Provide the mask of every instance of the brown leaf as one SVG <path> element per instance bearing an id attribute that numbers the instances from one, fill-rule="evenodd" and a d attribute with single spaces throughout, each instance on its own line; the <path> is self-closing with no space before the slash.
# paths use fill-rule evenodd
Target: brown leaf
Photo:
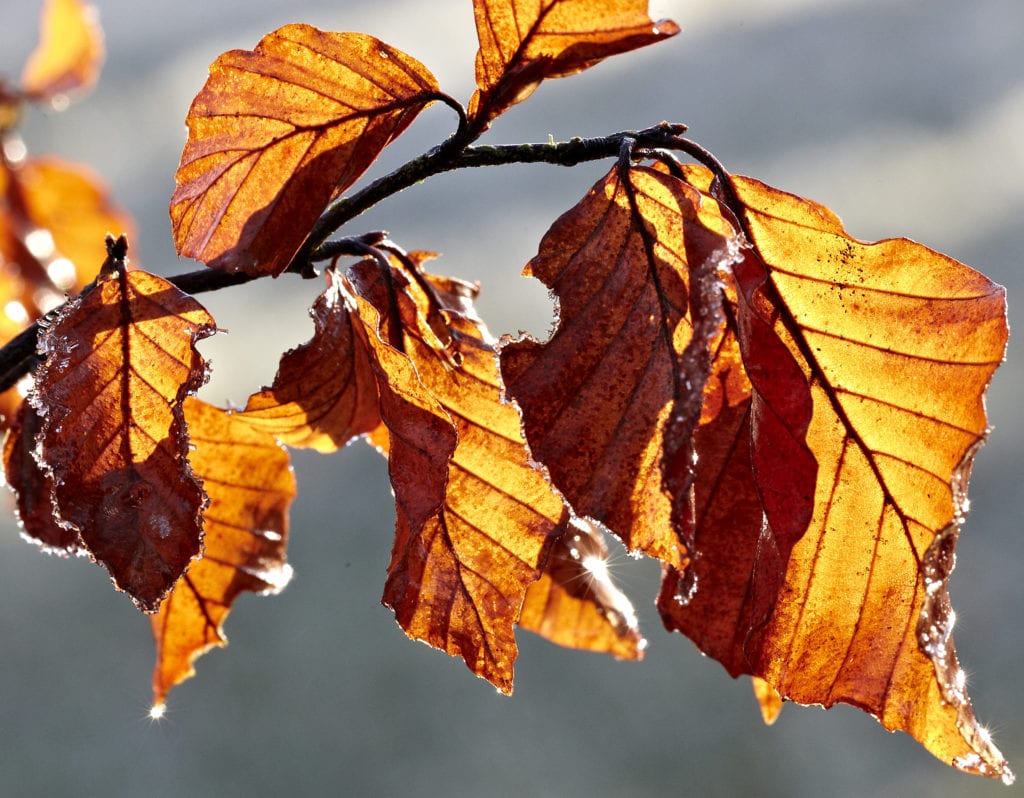
<path id="1" fill-rule="evenodd" d="M 951 639 L 952 616 L 946 590 L 972 456 L 986 433 L 983 393 L 1002 358 L 1007 335 L 1003 289 L 962 264 L 904 239 L 865 244 L 849 237 L 829 209 L 746 178 L 733 178 L 742 220 L 756 252 L 735 267 L 741 295 L 753 309 L 749 318 L 760 318 L 800 367 L 811 390 L 813 410 L 805 441 L 818 463 L 813 515 L 806 533 L 794 544 L 771 617 L 751 628 L 741 615 L 730 656 L 742 651 L 748 662 L 728 661 L 731 672 L 752 672 L 786 699 L 817 704 L 851 703 L 876 715 L 886 728 L 908 731 L 939 759 L 970 772 L 1013 779 L 1005 761 L 973 716 Z M 761 558 L 785 556 L 772 539 L 756 533 L 752 508 L 729 542 L 732 552 L 716 554 L 721 575 L 735 567 L 734 586 L 755 585 Z M 770 375 L 778 367 L 777 346 L 763 346 L 759 356 L 748 346 L 742 356 L 752 383 L 759 369 Z M 735 459 L 725 461 L 721 486 L 741 482 L 746 465 Z"/>
<path id="2" fill-rule="evenodd" d="M 543 79 L 569 76 L 589 68 L 605 58 L 663 40 L 678 33 L 681 29 L 671 20 L 652 21 L 648 16 L 646 0 L 548 0 L 529 2 L 525 0 L 474 0 L 474 9 L 480 46 L 476 56 L 476 80 L 478 88 L 470 102 L 469 117 L 484 127 L 511 106 L 527 98 Z"/>
<path id="3" fill-rule="evenodd" d="M 292 576 L 285 554 L 288 532 L 288 509 L 297 491 L 287 452 L 268 434 L 251 427 L 246 420 L 190 397 L 183 404 L 193 447 L 188 459 L 211 501 L 203 516 L 204 550 L 202 558 L 192 564 L 150 619 L 158 652 L 153 677 L 154 706 L 162 706 L 170 689 L 194 674 L 193 662 L 210 648 L 228 644 L 222 626 L 237 596 L 244 591 L 266 594 L 280 592 Z"/>
<path id="4" fill-rule="evenodd" d="M 214 321 L 198 303 L 161 278 L 141 271 L 127 272 L 115 252 L 115 266 L 90 293 L 68 304 L 40 337 L 39 348 L 47 357 L 38 370 L 30 401 L 43 418 L 37 459 L 52 481 L 54 507 L 61 522 L 77 529 L 92 556 L 108 568 L 117 587 L 128 592 L 142 610 L 153 611 L 199 550 L 205 494 L 187 464 L 188 442 L 181 402 L 206 380 L 205 366 L 193 344 L 216 331 Z"/>
<path id="5" fill-rule="evenodd" d="M 34 99 L 49 99 L 69 93 L 89 89 L 95 84 L 105 55 L 102 33 L 95 8 L 79 0 L 46 0 L 41 17 L 41 38 L 36 48 L 30 56 L 22 75 L 22 85 L 24 93 Z"/>
<path id="6" fill-rule="evenodd" d="M 326 273 L 327 287 L 310 311 L 315 323 L 315 332 L 312 340 L 283 355 L 273 386 L 251 396 L 241 416 L 250 424 L 271 433 L 290 446 L 312 448 L 325 453 L 335 451 L 357 436 L 370 432 L 380 425 L 379 397 L 365 329 L 354 316 L 355 302 L 342 289 L 334 273 L 330 270 Z"/>
<path id="7" fill-rule="evenodd" d="M 559 326 L 545 344 L 529 338 L 503 344 L 500 364 L 508 395 L 520 406 L 529 449 L 579 516 L 595 519 L 619 536 L 631 550 L 641 550 L 683 570 L 692 552 L 672 521 L 672 498 L 663 491 L 663 429 L 681 385 L 680 358 L 690 339 L 688 263 L 729 262 L 731 229 L 714 210 L 706 211 L 697 192 L 674 177 L 641 167 L 630 169 L 624 184 L 616 167 L 551 228 L 525 270 L 551 288 L 559 303 Z"/>
<path id="8" fill-rule="evenodd" d="M 528 588 L 517 626 L 538 634 L 554 643 L 571 648 L 608 653 L 620 659 L 640 660 L 647 643 L 640 634 L 635 613 L 628 599 L 612 581 L 608 563 L 608 552 L 600 533 L 591 524 L 575 520 L 556 542 L 540 578 Z"/>
<path id="9" fill-rule="evenodd" d="M 401 318 L 391 318 L 390 292 L 377 262 L 367 261 L 350 270 L 363 322 L 367 324 L 378 373 L 382 416 L 388 432 L 389 470 L 397 508 L 396 538 L 383 599 L 408 635 L 465 659 L 469 668 L 507 693 L 511 692 L 516 647 L 513 628 L 528 586 L 537 579 L 552 542 L 568 522 L 563 505 L 539 472 L 529 465 L 516 411 L 501 400 L 494 350 L 489 334 L 469 309 L 473 288 L 457 281 L 430 277 L 432 292 L 444 310 L 431 303 L 421 285 L 394 271 L 390 281 Z M 452 353 L 422 332 L 436 327 L 427 316 L 442 311 L 450 329 Z M 403 353 L 389 342 L 402 343 Z M 374 434 L 377 445 L 386 442 Z"/>
<path id="10" fill-rule="evenodd" d="M 38 544 L 44 551 L 65 556 L 82 553 L 86 551 L 77 530 L 62 527 L 54 516 L 51 500 L 51 484 L 35 460 L 34 451 L 42 420 L 34 408 L 27 402 L 22 402 L 7 432 L 3 449 L 4 474 L 8 485 L 16 495 L 16 508 L 21 525 L 23 537 Z"/>
<path id="11" fill-rule="evenodd" d="M 177 174 L 170 210 L 178 252 L 213 267 L 256 274 L 278 274 L 284 270 L 329 200 L 351 186 L 386 146 L 406 128 L 422 108 L 437 97 L 436 80 L 419 62 L 370 36 L 353 33 L 327 33 L 306 25 L 288 25 L 264 37 L 253 51 L 234 50 L 221 55 L 210 67 L 210 78 L 192 103 L 187 119 L 189 134 Z"/>

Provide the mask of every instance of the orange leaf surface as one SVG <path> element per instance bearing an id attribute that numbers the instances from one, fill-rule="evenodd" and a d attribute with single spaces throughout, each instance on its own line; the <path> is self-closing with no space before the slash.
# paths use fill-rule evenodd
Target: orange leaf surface
<path id="1" fill-rule="evenodd" d="M 72 92 L 89 89 L 95 84 L 105 53 L 102 33 L 95 8 L 79 0 L 46 0 L 42 13 L 40 41 L 25 66 L 22 76 L 23 91 L 35 99 L 47 99 Z"/>
<path id="2" fill-rule="evenodd" d="M 284 270 L 330 199 L 348 188 L 437 93 L 436 79 L 416 60 L 374 38 L 363 34 L 323 32 L 308 25 L 288 25 L 264 37 L 253 51 L 234 50 L 221 55 L 211 66 L 209 79 L 192 104 L 186 120 L 190 132 L 176 176 L 177 186 L 169 206 L 178 253 L 226 270 L 275 275 Z"/>
<path id="3" fill-rule="evenodd" d="M 559 303 L 559 325 L 547 343 L 528 338 L 502 345 L 500 366 L 507 391 L 521 409 L 524 429 L 533 457 L 546 468 L 554 484 L 580 516 L 595 519 L 619 536 L 631 550 L 641 550 L 682 570 L 690 562 L 689 544 L 672 520 L 672 498 L 663 489 L 663 430 L 679 388 L 681 354 L 690 340 L 688 262 L 728 264 L 731 229 L 718 215 L 714 202 L 703 202 L 697 192 L 674 177 L 640 167 L 631 169 L 624 183 L 617 167 L 553 225 L 525 270 L 551 288 Z"/>
<path id="4" fill-rule="evenodd" d="M 494 350 L 489 334 L 471 310 L 472 286 L 441 278 L 429 278 L 443 311 L 431 305 L 421 286 L 393 273 L 400 319 L 391 319 L 388 290 L 377 263 L 368 261 L 350 269 L 362 320 L 367 325 L 378 374 L 382 417 L 388 432 L 389 471 L 397 507 L 396 537 L 383 598 L 409 636 L 464 658 L 470 669 L 510 694 L 517 650 L 513 629 L 528 586 L 536 580 L 553 541 L 568 523 L 564 507 L 540 473 L 529 465 L 515 409 L 501 401 Z M 460 365 L 453 366 L 451 353 L 423 333 L 436 327 L 427 316 L 443 312 Z M 388 341 L 402 342 L 404 353 Z"/>
<path id="5" fill-rule="evenodd" d="M 987 429 L 982 395 L 1003 355 L 1007 335 L 1003 290 L 968 267 L 904 239 L 865 244 L 848 237 L 837 217 L 824 207 L 745 178 L 732 179 L 743 220 L 756 251 L 735 267 L 742 295 L 799 364 L 810 386 L 813 410 L 805 441 L 818 463 L 813 515 L 806 532 L 793 547 L 774 609 L 765 623 L 750 627 L 741 614 L 727 665 L 731 672 L 752 672 L 785 698 L 805 703 L 851 703 L 876 715 L 886 728 L 908 731 L 939 759 L 967 771 L 1013 779 L 1005 761 L 974 717 L 951 640 L 952 616 L 946 591 L 972 458 Z M 751 493 L 737 490 L 741 515 L 728 549 L 701 550 L 711 579 L 740 588 L 753 583 L 767 551 L 758 527 Z M 671 608 L 665 619 L 699 640 L 708 633 L 695 613 L 702 612 L 699 597 L 693 604 Z M 746 463 L 734 456 L 719 468 L 721 488 L 742 483 Z M 766 348 L 760 361 L 748 348 L 742 356 L 753 383 L 757 369 L 774 367 Z M 737 509 L 736 498 L 729 497 L 713 514 Z M 670 589 L 665 586 L 660 604 L 665 615 Z"/>
<path id="6" fill-rule="evenodd" d="M 273 386 L 251 396 L 241 416 L 250 424 L 271 433 L 290 446 L 312 448 L 325 453 L 335 451 L 357 436 L 370 432 L 381 424 L 375 372 L 372 367 L 365 329 L 354 316 L 354 301 L 342 289 L 333 271 L 325 273 L 329 285 L 310 310 L 316 327 L 312 340 L 283 355 Z"/>
<path id="7" fill-rule="evenodd" d="M 30 401 L 43 418 L 37 457 L 50 478 L 54 508 L 61 522 L 77 530 L 91 555 L 108 568 L 117 587 L 129 593 L 140 608 L 152 612 L 199 550 L 205 494 L 186 461 L 189 447 L 181 402 L 205 381 L 205 365 L 193 344 L 216 331 L 214 321 L 200 305 L 165 280 L 145 272 L 124 270 L 123 255 L 113 244 L 115 268 L 108 271 L 93 291 L 68 304 L 42 335 L 38 346 L 47 358 L 38 371 Z"/>
<path id="8" fill-rule="evenodd" d="M 619 659 L 640 660 L 647 643 L 640 634 L 635 613 L 628 599 L 612 581 L 608 564 L 608 552 L 600 533 L 591 524 L 575 520 L 556 542 L 539 579 L 528 588 L 518 623 L 520 627 L 536 633 L 557 644 L 572 648 L 612 654 Z"/>
<path id="9" fill-rule="evenodd" d="M 680 27 L 670 20 L 653 22 L 648 15 L 646 0 L 489 0 L 473 0 L 479 46 L 476 58 L 476 90 L 469 106 L 469 117 L 485 125 L 513 105 L 527 98 L 543 79 L 569 76 L 592 66 L 605 58 L 663 40 L 678 33 Z"/>
<path id="10" fill-rule="evenodd" d="M 184 406 L 192 445 L 189 460 L 211 502 L 203 515 L 204 549 L 202 558 L 192 564 L 150 619 L 158 652 L 153 677 L 154 705 L 160 706 L 173 686 L 194 675 L 193 662 L 210 648 L 228 644 L 222 626 L 237 596 L 244 591 L 266 594 L 281 591 L 292 576 L 286 560 L 288 509 L 297 491 L 287 452 L 269 434 L 252 428 L 243 418 L 189 397 Z"/>

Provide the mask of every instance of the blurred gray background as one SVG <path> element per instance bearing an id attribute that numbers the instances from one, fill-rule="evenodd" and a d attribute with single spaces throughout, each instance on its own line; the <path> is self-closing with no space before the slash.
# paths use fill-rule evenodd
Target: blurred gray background
<path id="1" fill-rule="evenodd" d="M 5 521 L 0 541 L 0 789 L 3 795 L 217 796 L 256 795 L 719 796 L 1012 795 L 1022 791 L 950 771 L 903 734 L 891 735 L 858 710 L 786 707 L 774 728 L 763 727 L 748 682 L 734 682 L 682 637 L 664 634 L 652 607 L 659 569 L 615 551 L 613 569 L 635 601 L 651 646 L 639 665 L 563 650 L 523 633 L 514 698 L 503 698 L 453 659 L 407 640 L 379 600 L 391 545 L 393 509 L 383 460 L 360 444 L 331 457 L 294 453 L 300 495 L 293 508 L 290 555 L 297 577 L 280 597 L 242 597 L 227 623 L 231 646 L 201 659 L 197 678 L 175 689 L 162 722 L 147 719 L 152 648 L 148 625 L 95 565 L 40 555 Z M 1009 288 L 1011 324 L 1022 318 L 1024 221 L 1024 5 L 1018 0 L 759 0 L 652 0 L 652 16 L 673 16 L 685 32 L 668 43 L 611 60 L 578 77 L 549 83 L 494 125 L 492 143 L 603 134 L 669 119 L 682 122 L 731 169 L 826 203 L 860 239 L 910 236 L 976 267 Z M 31 151 L 86 161 L 103 174 L 139 224 L 135 263 L 164 274 L 196 268 L 173 255 L 166 209 L 185 132 L 182 119 L 212 60 L 226 48 L 252 48 L 262 35 L 289 21 L 372 33 L 422 60 L 452 95 L 467 102 L 472 90 L 475 39 L 470 0 L 283 3 L 269 0 L 97 0 L 110 52 L 97 92 L 63 114 L 34 112 L 23 129 Z M 976 709 L 1019 774 L 1024 772 L 1024 653 L 1023 426 L 1019 419 L 1024 349 L 1015 338 L 989 396 L 993 437 L 976 462 L 971 507 L 951 588 L 957 619 L 957 643 Z M 551 308 L 538 285 L 517 276 L 550 222 L 580 198 L 608 164 L 567 169 L 529 165 L 436 177 L 357 220 L 350 232 L 385 227 L 404 246 L 444 252 L 436 270 L 483 282 L 481 308 L 494 333 L 548 330 Z M 221 326 L 231 331 L 204 346 L 216 373 L 204 397 L 239 403 L 274 376 L 278 354 L 312 332 L 306 313 L 320 283 L 283 279 L 203 297 Z M 0 0 L 0 72 L 15 77 L 36 38 L 36 2 Z M 385 168 L 435 145 L 454 125 L 450 110 L 430 108 L 382 160 Z"/>

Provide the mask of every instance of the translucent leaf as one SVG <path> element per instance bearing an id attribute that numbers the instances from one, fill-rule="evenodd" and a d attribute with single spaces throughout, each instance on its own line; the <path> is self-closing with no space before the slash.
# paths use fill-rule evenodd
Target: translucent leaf
<path id="1" fill-rule="evenodd" d="M 30 56 L 22 75 L 23 92 L 36 99 L 47 99 L 92 87 L 96 81 L 105 53 L 102 33 L 95 8 L 79 0 L 46 0 L 41 17 L 41 36 L 39 44 Z"/>
<path id="2" fill-rule="evenodd" d="M 52 481 L 53 503 L 60 522 L 77 530 L 90 554 L 108 568 L 117 587 L 128 592 L 141 609 L 152 612 L 200 549 L 202 510 L 207 500 L 187 461 L 188 443 L 182 401 L 206 380 L 205 366 L 193 344 L 215 332 L 215 322 L 198 303 L 161 278 L 141 271 L 126 272 L 122 262 L 104 276 L 95 290 L 68 304 L 40 337 L 39 348 L 47 357 L 38 370 L 30 401 L 43 418 L 37 458 Z"/>
<path id="3" fill-rule="evenodd" d="M 683 570 L 690 561 L 689 544 L 672 520 L 672 497 L 663 490 L 663 431 L 681 387 L 680 359 L 690 339 L 688 264 L 722 260 L 730 250 L 731 228 L 721 219 L 713 202 L 707 212 L 698 193 L 675 178 L 640 166 L 629 170 L 626 184 L 615 167 L 585 198 L 553 224 L 525 271 L 550 287 L 558 300 L 560 324 L 544 344 L 530 338 L 502 344 L 501 368 L 508 395 L 520 406 L 529 449 L 579 516 L 595 519 L 620 537 L 629 549 L 643 551 Z"/>
<path id="4" fill-rule="evenodd" d="M 436 80 L 419 62 L 370 36 L 354 33 L 331 33 L 295 23 L 265 36 L 253 51 L 234 50 L 223 54 L 210 66 L 210 78 L 193 102 L 186 120 L 189 133 L 176 176 L 177 186 L 169 206 L 178 253 L 221 269 L 275 275 L 284 270 L 330 199 L 348 188 L 437 93 Z"/>
<path id="5" fill-rule="evenodd" d="M 429 293 L 396 270 L 386 283 L 376 262 L 367 261 L 351 270 L 361 316 L 370 333 L 381 395 L 381 416 L 387 428 L 389 469 L 397 510 L 396 537 L 383 598 L 409 636 L 464 658 L 470 668 L 506 693 L 511 692 L 516 646 L 513 629 L 528 586 L 536 580 L 553 541 L 568 522 L 563 505 L 539 472 L 529 465 L 516 410 L 501 401 L 494 349 L 486 329 L 470 310 L 473 287 L 454 281 L 431 277 Z M 432 315 L 441 313 L 451 336 L 450 349 L 423 332 L 439 327 Z M 390 295 L 394 297 L 400 317 L 392 318 Z M 386 443 L 375 433 L 374 443 Z"/>
<path id="6" fill-rule="evenodd" d="M 237 596 L 246 591 L 264 594 L 281 591 L 292 575 L 285 554 L 288 532 L 288 509 L 297 491 L 287 452 L 268 434 L 252 428 L 245 420 L 191 397 L 184 404 L 192 450 L 188 459 L 211 501 L 203 516 L 204 550 L 202 558 L 191 565 L 151 619 L 158 657 L 153 676 L 154 705 L 162 705 L 171 688 L 194 674 L 193 661 L 213 647 L 228 644 L 222 626 Z"/>
<path id="7" fill-rule="evenodd" d="M 543 79 L 572 75 L 592 66 L 605 58 L 663 40 L 679 32 L 679 27 L 669 19 L 654 23 L 648 16 L 646 0 L 473 0 L 479 46 L 476 58 L 476 80 L 478 88 L 470 103 L 469 115 L 483 125 L 530 95 Z"/>
<path id="8" fill-rule="evenodd" d="M 369 432 L 380 425 L 379 397 L 365 330 L 354 316 L 354 303 L 342 290 L 333 272 L 328 271 L 326 289 L 310 311 L 315 323 L 315 333 L 312 340 L 283 355 L 273 386 L 251 396 L 241 416 L 250 424 L 272 433 L 281 441 L 291 446 L 312 448 L 322 452 L 333 452 L 355 437 Z"/>

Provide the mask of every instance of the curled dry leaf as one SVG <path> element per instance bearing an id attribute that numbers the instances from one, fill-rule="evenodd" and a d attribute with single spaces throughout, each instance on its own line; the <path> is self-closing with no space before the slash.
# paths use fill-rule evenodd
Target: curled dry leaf
<path id="1" fill-rule="evenodd" d="M 102 33 L 95 8 L 79 0 L 46 0 L 42 13 L 40 41 L 25 66 L 22 76 L 22 88 L 26 95 L 34 99 L 43 100 L 91 88 L 96 82 L 105 54 Z"/>
<path id="2" fill-rule="evenodd" d="M 37 457 L 50 482 L 53 505 L 59 523 L 77 530 L 90 555 L 107 567 L 117 587 L 129 593 L 140 609 L 152 612 L 200 549 L 201 513 L 207 498 L 187 463 L 188 442 L 181 402 L 206 380 L 205 364 L 193 344 L 216 331 L 214 321 L 199 304 L 163 279 L 141 271 L 127 272 L 115 253 L 115 267 L 102 278 L 94 290 L 69 303 L 40 337 L 39 346 L 47 358 L 39 368 L 30 401 L 42 418 Z"/>
<path id="3" fill-rule="evenodd" d="M 222 626 L 237 596 L 244 591 L 263 594 L 280 592 L 292 576 L 286 560 L 288 509 L 297 491 L 287 452 L 269 434 L 252 427 L 242 418 L 190 397 L 184 404 L 192 450 L 188 458 L 211 502 L 203 514 L 204 550 L 202 558 L 191 565 L 150 620 L 156 644 L 156 664 L 153 675 L 154 706 L 162 705 L 171 688 L 194 674 L 193 662 L 210 648 L 227 644 Z"/>
<path id="4" fill-rule="evenodd" d="M 485 327 L 469 310 L 473 288 L 457 281 L 433 278 L 434 297 L 441 305 L 429 303 L 421 287 L 394 271 L 389 288 L 376 261 L 365 261 L 350 270 L 362 322 L 366 324 L 378 375 L 382 418 L 387 429 L 389 470 L 397 508 L 396 537 L 383 598 L 409 636 L 464 658 L 470 669 L 510 694 L 517 650 L 513 629 L 528 586 L 536 580 L 553 542 L 568 521 L 564 507 L 540 473 L 529 465 L 515 409 L 501 402 L 494 348 Z M 425 336 L 423 329 L 436 329 L 427 316 L 443 312 L 450 330 L 452 353 Z M 399 318 L 391 318 L 390 289 L 398 306 Z M 404 352 L 391 345 L 400 341 Z"/>
<path id="5" fill-rule="evenodd" d="M 324 453 L 335 451 L 357 436 L 368 433 L 380 426 L 379 396 L 365 329 L 354 316 L 354 301 L 342 288 L 334 272 L 330 270 L 325 274 L 329 285 L 310 311 L 315 323 L 315 332 L 312 340 L 283 355 L 273 386 L 251 396 L 241 416 L 251 425 L 267 431 L 289 446 L 312 448 Z"/>
<path id="6" fill-rule="evenodd" d="M 478 88 L 470 101 L 469 118 L 484 126 L 511 106 L 527 98 L 543 79 L 569 76 L 592 66 L 607 57 L 661 41 L 678 33 L 680 27 L 670 20 L 652 21 L 648 15 L 646 0 L 542 0 L 473 0 L 479 46 L 476 58 L 476 81 Z"/>
<path id="7" fill-rule="evenodd" d="M 680 358 L 690 339 L 688 261 L 729 263 L 731 230 L 711 203 L 676 178 L 643 167 L 630 169 L 624 182 L 617 167 L 594 186 L 585 198 L 553 224 L 525 271 L 551 288 L 559 303 L 559 325 L 544 344 L 530 338 L 502 344 L 501 369 L 507 393 L 519 405 L 530 450 L 578 515 L 596 520 L 620 537 L 628 548 L 650 554 L 681 570 L 690 562 L 690 546 L 672 520 L 672 497 L 665 494 L 662 481 L 663 429 L 678 392 Z"/>
<path id="8" fill-rule="evenodd" d="M 646 644 L 639 631 L 636 615 L 630 602 L 612 580 L 609 568 L 609 555 L 601 534 L 593 525 L 583 521 L 574 520 L 556 542 L 538 580 L 529 586 L 517 625 L 536 633 L 557 644 L 572 648 L 611 654 L 620 659 L 640 660 Z"/>
<path id="9" fill-rule="evenodd" d="M 186 120 L 190 132 L 176 176 L 177 186 L 169 206 L 177 252 L 213 267 L 256 274 L 278 274 L 285 269 L 329 200 L 351 186 L 393 138 L 399 135 L 425 105 L 437 98 L 437 82 L 421 63 L 380 41 L 364 34 L 324 32 L 307 25 L 293 24 L 265 36 L 253 51 L 234 50 L 221 55 L 210 67 L 210 78 L 193 102 Z"/>

